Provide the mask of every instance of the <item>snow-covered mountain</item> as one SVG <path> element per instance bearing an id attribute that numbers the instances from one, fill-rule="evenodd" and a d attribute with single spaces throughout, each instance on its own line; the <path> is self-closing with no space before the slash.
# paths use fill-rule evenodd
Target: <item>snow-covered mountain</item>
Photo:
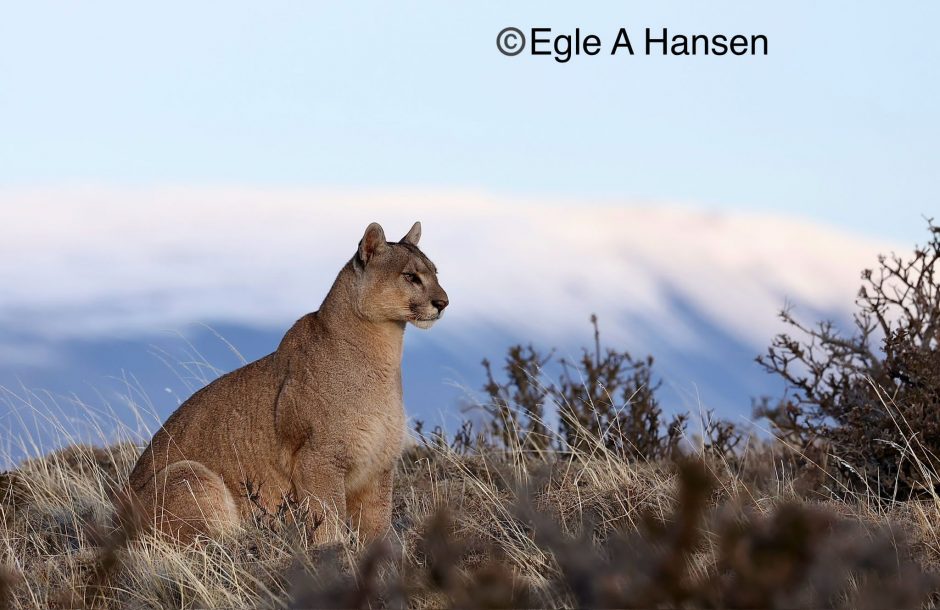
<path id="1" fill-rule="evenodd" d="M 775 314 L 788 301 L 808 317 L 848 318 L 859 283 L 859 272 L 893 247 L 791 218 L 745 214 L 720 214 L 671 205 L 518 200 L 464 192 L 342 192 L 238 188 L 124 189 L 0 190 L 0 384 L 15 388 L 44 387 L 60 393 L 107 385 L 106 377 L 132 373 L 152 396 L 154 408 L 165 417 L 188 390 L 147 347 L 156 344 L 171 353 L 186 342 L 165 332 L 181 332 L 196 348 L 218 355 L 222 370 L 238 364 L 226 357 L 222 341 L 198 324 L 209 324 L 250 359 L 268 353 L 292 320 L 316 308 L 370 221 L 381 221 L 390 239 L 401 237 L 415 220 L 423 221 L 422 249 L 436 262 L 452 303 L 444 320 L 428 332 L 409 329 L 406 341 L 406 393 L 413 413 L 432 418 L 453 408 L 458 394 L 453 382 L 475 389 L 481 384 L 480 358 L 498 360 L 509 343 L 523 340 L 571 354 L 591 340 L 588 316 L 598 313 L 605 343 L 640 353 L 653 353 L 675 408 L 714 408 L 725 414 L 747 414 L 751 396 L 776 391 L 772 381 L 752 363 L 780 327 Z"/>

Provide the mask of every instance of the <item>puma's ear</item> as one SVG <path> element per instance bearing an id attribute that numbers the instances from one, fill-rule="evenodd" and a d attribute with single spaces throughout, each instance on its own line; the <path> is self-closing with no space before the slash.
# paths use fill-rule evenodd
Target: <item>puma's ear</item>
<path id="1" fill-rule="evenodd" d="M 400 243 L 407 243 L 412 245 L 417 246 L 421 236 L 421 222 L 415 222 L 411 229 L 408 232 L 400 241 Z"/>
<path id="2" fill-rule="evenodd" d="M 374 256 L 382 252 L 387 248 L 387 244 L 384 232 L 381 226 L 377 223 L 373 222 L 367 228 L 359 244 L 358 253 L 360 259 L 364 264 L 369 262 Z"/>

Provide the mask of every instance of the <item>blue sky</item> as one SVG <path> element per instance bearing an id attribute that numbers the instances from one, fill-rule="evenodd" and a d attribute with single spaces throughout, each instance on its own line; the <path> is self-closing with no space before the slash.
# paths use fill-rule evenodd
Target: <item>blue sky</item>
<path id="1" fill-rule="evenodd" d="M 934 33 L 940 12 L 937 2 L 732 2 L 458 3 L 454 2 L 258 3 L 254 2 L 68 3 L 33 1 L 6 5 L 0 25 L 0 186 L 137 185 L 222 185 L 464 189 L 543 199 L 675 202 L 711 208 L 789 213 L 869 235 L 908 243 L 923 236 L 921 215 L 937 209 L 940 198 L 940 40 Z M 507 26 L 596 33 L 607 43 L 622 25 L 637 35 L 646 27 L 668 27 L 672 33 L 760 33 L 770 38 L 768 57 L 581 57 L 563 65 L 544 57 L 502 57 L 495 48 L 495 33 Z"/>

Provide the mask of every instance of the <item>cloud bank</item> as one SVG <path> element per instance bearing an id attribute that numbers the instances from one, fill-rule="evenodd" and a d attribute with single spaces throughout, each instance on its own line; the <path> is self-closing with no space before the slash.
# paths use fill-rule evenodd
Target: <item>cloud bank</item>
<path id="1" fill-rule="evenodd" d="M 480 328 L 512 329 L 516 335 L 550 343 L 585 334 L 588 314 L 599 313 L 607 339 L 629 343 L 642 332 L 696 352 L 710 349 L 695 328 L 679 320 L 675 302 L 691 303 L 710 322 L 759 352 L 777 327 L 776 313 L 786 301 L 835 315 L 846 315 L 851 309 L 861 269 L 875 264 L 877 254 L 893 247 L 832 229 L 778 216 L 717 214 L 677 206 L 535 201 L 464 192 L 340 191 L 209 187 L 205 188 L 81 188 L 0 190 L 0 364 L 13 365 L 47 354 L 42 345 L 62 340 L 153 333 L 197 322 L 225 322 L 280 328 L 318 306 L 339 269 L 353 253 L 367 223 L 379 220 L 390 239 L 402 236 L 416 219 L 423 221 L 422 247 L 436 263 L 453 303 L 444 322 L 433 329 L 440 341 L 471 348 Z"/>

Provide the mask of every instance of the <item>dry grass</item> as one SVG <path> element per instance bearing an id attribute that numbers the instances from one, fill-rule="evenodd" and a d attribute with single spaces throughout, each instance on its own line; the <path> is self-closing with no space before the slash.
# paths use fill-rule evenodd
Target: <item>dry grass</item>
<path id="1" fill-rule="evenodd" d="M 352 532 L 346 543 L 327 548 L 313 548 L 291 522 L 276 515 L 259 519 L 228 539 L 178 548 L 136 531 L 133 516 L 114 509 L 108 493 L 126 477 L 138 454 L 137 446 L 124 442 L 102 447 L 78 444 L 25 462 L 0 477 L 0 602 L 17 607 L 473 607 L 784 607 L 829 606 L 902 607 L 933 606 L 937 583 L 931 575 L 940 555 L 935 525 L 940 519 L 940 503 L 934 499 L 887 504 L 876 498 L 805 483 L 784 472 L 775 447 L 754 445 L 736 464 L 698 459 L 653 463 L 626 462 L 598 443 L 571 453 L 457 452 L 435 443 L 416 445 L 401 459 L 395 492 L 394 533 L 388 544 L 361 549 Z"/>

